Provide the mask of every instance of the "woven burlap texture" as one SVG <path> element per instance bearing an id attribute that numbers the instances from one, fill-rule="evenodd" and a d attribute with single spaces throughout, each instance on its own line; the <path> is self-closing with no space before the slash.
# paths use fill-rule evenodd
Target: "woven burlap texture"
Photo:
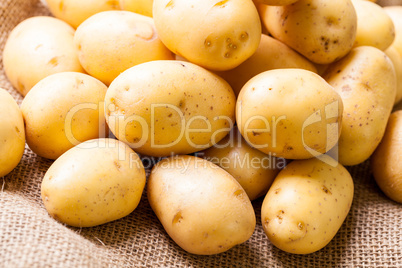
<path id="1" fill-rule="evenodd" d="M 389 200 L 376 186 L 369 169 L 369 162 L 349 169 L 355 181 L 355 196 L 350 213 L 336 236 L 324 249 L 310 255 L 293 255 L 280 251 L 269 242 L 263 231 L 260 221 L 260 210 L 262 199 L 257 200 L 253 203 L 257 218 L 257 227 L 252 237 L 246 242 L 222 254 L 211 256 L 198 256 L 186 253 L 171 240 L 152 211 L 144 194 L 138 208 L 130 215 L 120 220 L 96 227 L 79 229 L 68 227 L 54 220 L 47 214 L 40 197 L 40 186 L 42 178 L 52 161 L 37 156 L 27 147 L 21 162 L 13 172 L 0 180 L 0 267 L 376 267 L 402 267 L 402 206 Z M 28 17 L 38 15 L 49 15 L 48 11 L 40 2 L 33 0 L 0 0 L 0 49 L 2 50 L 10 30 L 19 22 Z M 3 68 L 0 70 L 0 87 L 6 88 L 20 104 L 22 97 L 14 90 L 5 77 Z"/>

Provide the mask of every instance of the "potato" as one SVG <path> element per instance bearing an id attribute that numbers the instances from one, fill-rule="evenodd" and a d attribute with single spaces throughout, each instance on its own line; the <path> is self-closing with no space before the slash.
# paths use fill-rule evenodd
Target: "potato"
<path id="1" fill-rule="evenodd" d="M 402 125 L 402 109 L 391 114 L 382 141 L 376 149 L 371 158 L 371 165 L 374 177 L 378 185 L 381 189 L 388 197 L 397 202 L 402 203 Z"/>
<path id="2" fill-rule="evenodd" d="M 108 85 L 122 72 L 131 67 L 141 63 L 156 60 L 169 60 L 174 59 L 173 53 L 168 50 L 160 40 L 154 26 L 153 19 L 145 16 L 126 11 L 105 11 L 92 16 L 78 27 L 74 36 L 74 43 L 77 47 L 79 60 L 86 71 L 91 75 Z"/>
<path id="3" fill-rule="evenodd" d="M 388 15 L 391 19 L 394 25 L 395 31 L 395 36 L 394 41 L 392 45 L 396 48 L 401 58 L 402 56 L 402 6 L 387 6 L 382 9 L 388 14 Z"/>
<path id="4" fill-rule="evenodd" d="M 343 57 L 349 52 L 353 45 L 356 37 L 357 19 L 355 10 L 350 0 L 299 0 L 293 4 L 285 6 L 274 6 L 260 5 L 260 10 L 261 18 L 270 33 L 276 38 L 303 55 L 311 61 L 320 64 L 327 64 L 335 61 Z"/>
<path id="5" fill-rule="evenodd" d="M 153 15 L 155 22 L 155 26 L 162 41 L 170 50 L 196 64 L 211 70 L 221 71 L 231 69 L 239 65 L 252 55 L 256 50 L 260 41 L 261 35 L 261 25 L 257 10 L 252 0 L 201 0 L 196 1 L 180 0 L 155 0 L 153 7 Z"/>
<path id="6" fill-rule="evenodd" d="M 396 76 L 396 80 L 397 87 L 394 105 L 398 103 L 402 100 L 402 58 L 400 54 L 398 52 L 394 45 L 391 45 L 385 52 L 386 54 L 392 62 L 393 64 Z"/>
<path id="7" fill-rule="evenodd" d="M 247 144 L 247 143 L 235 127 L 228 136 L 212 147 L 200 153 L 200 156 L 209 161 L 219 166 L 233 176 L 240 184 L 247 194 L 250 200 L 254 200 L 266 194 L 274 179 L 280 170 L 281 169 L 286 166 L 286 160 L 282 158 L 277 158 L 263 153 Z"/>
<path id="8" fill-rule="evenodd" d="M 391 45 L 394 40 L 395 36 L 395 30 L 394 25 L 391 19 L 383 9 L 382 7 L 376 4 L 369 1 L 363 0 L 352 0 L 353 5 L 355 8 L 357 16 L 357 31 L 356 38 L 354 46 L 373 46 L 381 50 L 385 50 Z"/>
<path id="9" fill-rule="evenodd" d="M 91 227 L 119 219 L 131 213 L 139 204 L 145 184 L 146 176 L 141 160 L 136 153 L 125 144 L 113 139 L 97 139 L 84 142 L 69 150 L 53 163 L 44 176 L 41 187 L 41 196 L 47 211 L 52 217 L 61 222 L 75 227 Z"/>
<path id="10" fill-rule="evenodd" d="M 360 164 L 369 158 L 381 140 L 384 133 L 388 118 L 390 114 L 395 100 L 396 88 L 396 76 L 392 63 L 385 53 L 378 49 L 370 46 L 363 46 L 355 48 L 344 58 L 329 67 L 323 77 L 332 85 L 342 98 L 344 106 L 341 136 L 339 140 L 339 162 L 345 165 L 350 166 Z"/>
<path id="11" fill-rule="evenodd" d="M 168 156 L 172 154 L 188 154 L 208 148 L 220 141 L 228 133 L 234 124 L 236 100 L 231 87 L 220 77 L 192 63 L 180 61 L 153 61 L 132 67 L 117 77 L 110 86 L 105 97 L 106 113 L 106 119 L 111 130 L 118 139 L 128 144 L 137 151 L 142 154 L 153 156 Z"/>
<path id="12" fill-rule="evenodd" d="M 0 178 L 11 172 L 19 163 L 23 155 L 25 146 L 25 134 L 23 118 L 19 107 L 12 96 L 4 89 L 0 88 Z"/>
<path id="13" fill-rule="evenodd" d="M 147 16 L 152 17 L 152 14 L 153 0 L 120 0 L 120 5 L 121 9 L 137 13 L 143 15 Z"/>
<path id="14" fill-rule="evenodd" d="M 86 74 L 71 72 L 64 72 L 51 75 L 42 80 L 32 88 L 23 101 L 21 107 L 25 122 L 26 139 L 31 150 L 40 156 L 51 159 L 55 159 L 74 146 L 81 142 L 99 137 L 103 137 L 106 133 L 106 124 L 104 116 L 104 98 L 106 93 L 107 87 L 98 80 Z"/>
<path id="15" fill-rule="evenodd" d="M 68 23 L 75 28 L 76 28 L 84 21 L 91 16 L 95 14 L 104 11 L 121 9 L 120 8 L 119 0 L 45 0 L 47 4 L 49 9 L 54 16 Z"/>
<path id="16" fill-rule="evenodd" d="M 261 210 L 261 220 L 264 231 L 273 245 L 286 252 L 298 254 L 308 254 L 324 248 L 332 240 L 344 221 L 351 207 L 354 193 L 354 186 L 352 178 L 348 171 L 341 165 L 331 166 L 314 157 L 314 159 L 293 161 L 278 174 L 263 202 Z"/>
<path id="17" fill-rule="evenodd" d="M 315 73 L 300 69 L 278 69 L 261 73 L 250 80 L 243 88 L 238 96 L 236 108 L 236 122 L 242 135 L 249 144 L 264 153 L 289 159 L 306 159 L 325 153 L 335 146 L 338 141 L 342 119 L 343 105 L 340 97 L 327 82 Z"/>
<path id="18" fill-rule="evenodd" d="M 73 42 L 74 29 L 66 23 L 58 19 L 44 16 L 37 16 L 25 20 L 16 26 L 11 32 L 4 47 L 3 56 L 3 62 L 5 73 L 12 84 L 24 97 L 32 87 L 42 79 L 52 74 L 65 71 L 84 72 L 79 62 L 76 49 Z"/>
<path id="19" fill-rule="evenodd" d="M 256 222 L 254 211 L 250 201 L 245 192 L 236 180 L 227 172 L 210 162 L 193 156 L 177 156 L 165 159 L 156 164 L 152 170 L 147 185 L 148 200 L 154 212 L 171 238 L 183 249 L 193 254 L 208 255 L 220 253 L 248 240 L 254 231 Z"/>
<path id="20" fill-rule="evenodd" d="M 289 5 L 294 3 L 298 1 L 299 0 L 256 0 L 257 3 L 259 3 L 267 5 L 278 6 Z"/>
<path id="21" fill-rule="evenodd" d="M 316 67 L 310 62 L 302 56 L 281 42 L 267 35 L 263 34 L 261 37 L 261 41 L 257 50 L 251 57 L 237 67 L 231 70 L 216 73 L 227 81 L 231 86 L 237 96 L 242 88 L 246 83 L 250 79 L 258 74 L 268 70 L 286 68 L 299 68 L 317 72 Z"/>

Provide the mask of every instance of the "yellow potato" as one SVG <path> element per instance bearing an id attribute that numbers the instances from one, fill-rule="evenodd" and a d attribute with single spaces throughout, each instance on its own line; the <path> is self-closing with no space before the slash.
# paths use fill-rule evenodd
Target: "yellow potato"
<path id="1" fill-rule="evenodd" d="M 394 105 L 398 103 L 402 100 L 402 58 L 400 54 L 398 52 L 394 45 L 391 45 L 385 52 L 386 54 L 392 62 L 395 70 L 397 87 Z"/>
<path id="2" fill-rule="evenodd" d="M 391 114 L 387 126 L 385 133 L 381 142 L 371 157 L 371 165 L 374 177 L 378 185 L 381 189 L 388 197 L 397 202 L 402 203 L 402 125 L 402 109 Z"/>
<path id="3" fill-rule="evenodd" d="M 152 17 L 152 14 L 153 0 L 120 0 L 120 3 L 121 9 L 137 13 L 143 15 L 147 16 Z"/>
<path id="4" fill-rule="evenodd" d="M 299 68 L 317 72 L 317 70 L 315 66 L 305 58 L 281 42 L 267 35 L 263 34 L 261 37 L 261 41 L 257 50 L 251 57 L 237 67 L 231 70 L 219 72 L 215 72 L 227 81 L 232 87 L 236 95 L 237 96 L 244 85 L 253 77 L 262 72 L 274 69 L 289 68 Z"/>
<path id="5" fill-rule="evenodd" d="M 300 0 L 293 4 L 285 6 L 274 6 L 260 5 L 260 12 L 262 20 L 270 33 L 276 38 L 303 55 L 312 62 L 320 64 L 327 64 L 335 61 L 343 57 L 349 52 L 353 45 L 356 37 L 357 19 L 355 10 L 350 0 Z"/>
<path id="6" fill-rule="evenodd" d="M 357 16 L 357 31 L 356 38 L 354 46 L 373 46 L 381 50 L 385 50 L 391 45 L 394 40 L 395 36 L 395 30 L 394 25 L 391 19 L 381 6 L 366 0 L 351 0 L 355 8 Z"/>
<path id="7" fill-rule="evenodd" d="M 137 154 L 125 144 L 113 139 L 98 139 L 85 142 L 69 150 L 54 162 L 44 176 L 41 187 L 41 196 L 47 211 L 52 217 L 61 222 L 75 227 L 91 227 L 119 219 L 128 215 L 136 208 L 140 201 L 146 180 L 145 171 L 141 161 Z"/>
<path id="8" fill-rule="evenodd" d="M 204 255 L 218 254 L 246 241 L 254 232 L 256 221 L 254 211 L 248 196 L 236 180 L 227 172 L 210 162 L 193 156 L 178 156 L 165 159 L 156 164 L 152 170 L 147 185 L 148 200 L 154 212 L 171 238 L 182 248 L 190 253 Z"/>
<path id="9" fill-rule="evenodd" d="M 243 88 L 238 96 L 236 110 L 236 122 L 242 135 L 249 144 L 264 153 L 289 159 L 305 159 L 323 154 L 330 150 L 338 141 L 342 119 L 343 105 L 340 97 L 327 82 L 315 73 L 301 69 L 278 69 L 261 73 L 250 80 Z"/>
<path id="10" fill-rule="evenodd" d="M 282 158 L 277 158 L 263 153 L 247 144 L 247 143 L 235 127 L 232 132 L 214 146 L 200 153 L 203 158 L 219 166 L 225 170 L 235 178 L 246 192 L 250 199 L 250 200 L 254 200 L 266 194 L 274 179 L 280 170 L 286 166 L 286 160 Z"/>
<path id="11" fill-rule="evenodd" d="M 23 155 L 25 146 L 25 135 L 23 118 L 19 107 L 11 95 L 4 89 L 0 88 L 0 178 L 11 172 L 19 163 Z"/>
<path id="12" fill-rule="evenodd" d="M 256 0 L 256 2 L 267 5 L 278 6 L 289 5 L 294 3 L 298 1 L 299 0 Z"/>
<path id="13" fill-rule="evenodd" d="M 211 70 L 226 70 L 234 68 L 251 56 L 256 50 L 260 41 L 261 35 L 261 25 L 257 10 L 252 0 L 207 0 L 199 1 L 177 0 L 154 0 L 153 13 L 156 28 L 161 39 L 166 46 L 176 54 L 180 55 L 192 62 Z"/>
<path id="14" fill-rule="evenodd" d="M 78 56 L 81 63 L 85 70 L 91 75 L 108 85 L 122 72 L 131 67 L 141 63 L 156 60 L 169 60 L 174 59 L 173 53 L 168 50 L 160 40 L 154 26 L 153 19 L 145 16 L 126 11 L 105 11 L 92 16 L 78 27 L 74 36 L 74 43 L 78 50 Z"/>
<path id="15" fill-rule="evenodd" d="M 392 44 L 397 50 L 400 55 L 401 59 L 402 57 L 402 6 L 387 6 L 382 9 L 388 14 L 388 15 L 391 19 L 394 25 L 395 31 L 395 36 L 393 44 Z"/>
<path id="16" fill-rule="evenodd" d="M 328 83 L 333 86 L 342 98 L 344 106 L 341 135 L 339 141 L 339 162 L 346 166 L 356 165 L 368 159 L 379 143 L 384 133 L 388 118 L 390 114 L 395 100 L 396 88 L 396 76 L 392 63 L 385 53 L 378 49 L 370 46 L 361 46 L 353 49 L 346 57 L 330 66 L 324 76 Z"/>
<path id="17" fill-rule="evenodd" d="M 290 253 L 301 254 L 308 254 L 319 250 L 327 245 L 333 238 L 341 226 L 349 211 L 353 200 L 354 186 L 352 178 L 348 171 L 340 164 L 334 167 L 322 162 L 316 158 L 291 162 L 285 169 L 280 172 L 271 187 L 263 202 L 261 210 L 261 219 L 263 228 L 270 241 L 278 248 Z"/>
<path id="18" fill-rule="evenodd" d="M 121 9 L 120 8 L 119 0 L 45 0 L 47 4 L 49 9 L 54 16 L 68 23 L 75 28 L 76 28 L 84 21 L 91 16 L 95 14 L 104 11 Z"/>
<path id="19" fill-rule="evenodd" d="M 106 113 L 106 119 L 111 130 L 118 139 L 125 142 L 142 154 L 154 156 L 168 156 L 172 154 L 188 154 L 208 148 L 222 139 L 234 125 L 235 109 L 235 96 L 230 86 L 220 77 L 192 63 L 180 61 L 154 61 L 135 66 L 129 69 L 116 78 L 110 86 L 105 97 Z"/>
<path id="20" fill-rule="evenodd" d="M 104 136 L 106 133 L 106 124 L 104 116 L 104 98 L 106 93 L 107 87 L 98 80 L 86 74 L 71 72 L 64 72 L 51 75 L 42 80 L 32 88 L 23 101 L 21 107 L 25 122 L 25 127 L 27 143 L 33 152 L 43 157 L 51 159 L 55 159 L 68 150 L 79 143 L 88 140 Z"/>
<path id="21" fill-rule="evenodd" d="M 66 23 L 58 19 L 44 16 L 37 16 L 25 20 L 19 24 L 13 29 L 8 38 L 3 53 L 3 63 L 5 72 L 10 82 L 24 97 L 32 87 L 43 78 L 55 73 L 67 71 L 84 72 L 79 62 L 76 49 L 73 42 L 74 29 Z"/>

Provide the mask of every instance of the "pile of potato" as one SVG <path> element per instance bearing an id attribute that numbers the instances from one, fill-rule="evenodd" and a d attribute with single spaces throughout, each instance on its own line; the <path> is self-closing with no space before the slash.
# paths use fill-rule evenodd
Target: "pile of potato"
<path id="1" fill-rule="evenodd" d="M 32 17 L 20 23 L 10 34 L 3 52 L 4 69 L 11 84 L 25 97 L 20 108 L 6 90 L 0 90 L 0 176 L 5 176 L 19 163 L 26 143 L 39 156 L 55 160 L 43 178 L 41 195 L 47 211 L 57 220 L 72 226 L 91 227 L 127 216 L 137 207 L 146 184 L 146 174 L 141 158 L 153 157 L 162 159 L 153 168 L 147 182 L 147 192 L 150 205 L 171 238 L 187 252 L 204 255 L 221 253 L 249 239 L 256 227 L 256 218 L 251 201 L 264 196 L 260 221 L 269 240 L 277 247 L 290 253 L 303 254 L 315 252 L 328 244 L 340 228 L 351 207 L 354 190 L 353 179 L 344 166 L 358 165 L 371 157 L 374 176 L 384 193 L 402 204 L 402 111 L 390 112 L 402 97 L 402 6 L 383 8 L 372 2 L 363 0 L 195 0 L 46 0 L 54 17 Z"/>

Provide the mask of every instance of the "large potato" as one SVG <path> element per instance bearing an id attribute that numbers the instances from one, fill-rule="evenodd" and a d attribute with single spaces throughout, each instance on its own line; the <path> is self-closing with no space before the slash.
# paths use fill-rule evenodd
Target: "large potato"
<path id="1" fill-rule="evenodd" d="M 32 87 L 38 82 L 45 77 L 55 73 L 67 71 L 84 72 L 79 62 L 76 49 L 73 42 L 74 29 L 66 23 L 58 19 L 44 16 L 37 16 L 25 20 L 19 24 L 13 29 L 8 38 L 3 53 L 3 63 L 5 72 L 10 82 L 24 97 Z"/>
<path id="2" fill-rule="evenodd" d="M 263 21 L 268 30 L 274 37 L 283 42 L 300 53 L 313 62 L 320 64 L 327 64 L 335 61 L 343 57 L 349 52 L 353 45 L 356 37 L 357 19 L 355 10 L 350 0 L 299 0 L 293 4 L 285 6 L 274 6 L 260 5 L 260 13 Z"/>
<path id="3" fill-rule="evenodd" d="M 261 25 L 257 10 L 252 0 L 199 0 L 195 1 L 181 0 L 154 0 L 153 15 L 159 36 L 166 46 L 176 54 L 180 55 L 192 62 L 211 70 L 226 70 L 234 68 L 251 56 L 256 50 L 260 41 L 261 35 Z"/>
<path id="4" fill-rule="evenodd" d="M 23 101 L 21 107 L 25 122 L 25 127 L 27 143 L 32 150 L 34 152 L 40 156 L 51 159 L 55 159 L 69 149 L 81 142 L 92 139 L 104 136 L 106 132 L 106 124 L 104 114 L 104 107 L 103 103 L 107 88 L 105 85 L 98 80 L 86 74 L 71 72 L 64 72 L 51 75 L 42 80 L 32 88 Z"/>
<path id="5" fill-rule="evenodd" d="M 340 164 L 334 167 L 322 162 L 316 158 L 312 159 L 293 161 L 283 170 L 277 176 L 263 202 L 261 210 L 261 219 L 263 228 L 270 241 L 277 247 L 287 252 L 298 254 L 307 254 L 319 250 L 328 244 L 339 230 L 349 211 L 352 203 L 354 192 L 354 186 L 352 178 L 348 171 Z"/>
<path id="6" fill-rule="evenodd" d="M 235 127 L 229 135 L 228 135 L 214 146 L 200 153 L 203 158 L 219 166 L 233 176 L 240 184 L 252 201 L 266 194 L 274 179 L 280 170 L 286 166 L 286 160 L 282 158 L 276 158 L 271 155 L 267 155 L 252 147 L 247 143 Z"/>
<path id="7" fill-rule="evenodd" d="M 391 114 L 387 126 L 385 133 L 381 142 L 371 157 L 371 165 L 374 177 L 377 183 L 381 189 L 388 197 L 397 202 L 402 203 L 402 125 L 402 109 Z"/>
<path id="8" fill-rule="evenodd" d="M 155 165 L 148 180 L 147 191 L 149 203 L 168 234 L 181 248 L 193 254 L 208 255 L 220 253 L 248 240 L 254 231 L 256 222 L 254 211 L 248 196 L 236 180 L 227 172 L 207 160 L 191 156 L 177 156 L 165 159 Z"/>
<path id="9" fill-rule="evenodd" d="M 395 36 L 394 41 L 392 45 L 396 48 L 401 58 L 402 56 L 402 6 L 387 6 L 382 9 L 388 14 L 388 16 L 391 18 L 394 25 L 395 31 Z"/>
<path id="10" fill-rule="evenodd" d="M 153 0 L 120 0 L 120 5 L 121 9 L 137 13 L 143 15 L 147 16 L 152 17 L 152 14 Z"/>
<path id="11" fill-rule="evenodd" d="M 335 146 L 339 139 L 342 118 L 343 106 L 341 98 L 325 80 L 315 73 L 301 69 L 278 69 L 261 73 L 250 80 L 243 88 L 238 96 L 236 110 L 236 119 L 239 130 L 247 142 L 252 146 L 267 154 L 288 159 L 305 159 L 325 153 Z"/>
<path id="12" fill-rule="evenodd" d="M 0 178 L 11 172 L 19 163 L 24 152 L 25 144 L 25 135 L 24 124 L 22 114 L 18 105 L 10 94 L 4 89 L 0 88 Z"/>
<path id="13" fill-rule="evenodd" d="M 368 159 L 375 149 L 381 140 L 384 133 L 388 118 L 394 105 L 396 90 L 396 77 L 393 65 L 385 53 L 378 49 L 370 46 L 363 46 L 355 48 L 344 58 L 330 66 L 324 75 L 324 77 L 330 85 L 332 85 L 342 98 L 344 106 L 342 125 L 342 130 L 338 145 L 340 163 L 350 166 L 359 164 Z"/>
<path id="14" fill-rule="evenodd" d="M 146 180 L 145 171 L 141 161 L 137 154 L 125 144 L 113 139 L 100 139 L 87 141 L 69 150 L 54 162 L 44 176 L 41 187 L 41 196 L 47 210 L 52 217 L 63 223 L 78 227 L 89 227 L 112 221 L 127 216 L 136 208 L 140 201 Z"/>
<path id="15" fill-rule="evenodd" d="M 77 47 L 79 60 L 86 71 L 91 75 L 108 85 L 121 73 L 127 69 L 138 64 L 155 60 L 169 60 L 174 59 L 173 53 L 168 50 L 160 40 L 154 26 L 153 19 L 145 16 L 126 11 L 106 11 L 94 15 L 88 19 L 78 27 L 74 36 L 74 43 Z"/>
<path id="16" fill-rule="evenodd" d="M 385 50 L 391 45 L 394 40 L 395 36 L 395 30 L 394 25 L 391 19 L 383 9 L 382 7 L 376 4 L 369 1 L 363 0 L 351 0 L 355 8 L 357 16 L 357 31 L 356 38 L 354 46 L 373 46 L 381 50 Z"/>
<path id="17" fill-rule="evenodd" d="M 108 89 L 105 100 L 106 110 L 106 119 L 111 130 L 118 139 L 125 142 L 142 154 L 154 156 L 167 156 L 173 154 L 186 154 L 206 149 L 221 140 L 230 130 L 234 126 L 235 108 L 235 96 L 230 86 L 220 77 L 192 63 L 179 61 L 154 61 L 135 66 L 124 72 L 115 79 Z"/>
<path id="18" fill-rule="evenodd" d="M 291 68 L 299 68 L 317 72 L 317 70 L 315 66 L 305 58 L 281 42 L 267 35 L 263 34 L 261 37 L 261 41 L 255 53 L 248 59 L 237 67 L 227 71 L 215 72 L 227 81 L 232 87 L 236 95 L 238 95 L 242 87 L 253 77 L 262 72 L 274 69 Z"/>
<path id="19" fill-rule="evenodd" d="M 91 16 L 97 13 L 104 11 L 120 9 L 119 0 L 45 0 L 47 4 L 49 9 L 54 16 L 68 23 L 75 28 L 76 28 L 84 21 Z"/>

